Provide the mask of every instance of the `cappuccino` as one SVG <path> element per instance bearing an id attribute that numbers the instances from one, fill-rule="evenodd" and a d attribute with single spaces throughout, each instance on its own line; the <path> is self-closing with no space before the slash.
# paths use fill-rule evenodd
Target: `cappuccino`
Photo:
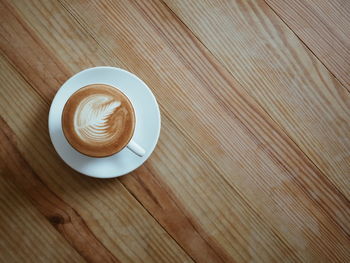
<path id="1" fill-rule="evenodd" d="M 127 97 L 118 89 L 108 85 L 100 84 L 92 84 L 84 87 L 75 92 L 69 99 L 64 107 L 62 117 L 62 126 L 64 134 L 69 143 L 78 151 L 86 155 L 94 157 L 104 157 L 112 155 L 118 152 L 126 146 L 131 139 L 134 132 L 135 124 L 135 116 L 133 106 Z"/>

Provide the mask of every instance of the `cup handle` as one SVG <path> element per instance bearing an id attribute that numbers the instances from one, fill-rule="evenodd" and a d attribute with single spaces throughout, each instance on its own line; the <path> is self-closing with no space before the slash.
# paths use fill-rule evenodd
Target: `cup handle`
<path id="1" fill-rule="evenodd" d="M 131 139 L 127 146 L 127 148 L 140 157 L 141 157 L 145 154 L 145 150 L 139 145 L 134 141 L 132 140 Z"/>

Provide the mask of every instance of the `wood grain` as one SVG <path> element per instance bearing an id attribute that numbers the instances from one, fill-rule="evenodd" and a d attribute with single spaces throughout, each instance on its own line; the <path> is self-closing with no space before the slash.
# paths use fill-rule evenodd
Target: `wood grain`
<path id="1" fill-rule="evenodd" d="M 138 2 L 130 1 L 61 1 L 62 5 L 49 1 L 14 1 L 4 3 L 0 29 L 1 49 L 5 57 L 0 76 L 11 84 L 1 88 L 0 112 L 16 140 L 9 143 L 8 148 L 16 142 L 19 156 L 29 164 L 47 188 L 79 214 L 95 237 L 118 261 L 152 261 L 245 262 L 327 262 L 331 261 L 346 262 L 350 260 L 349 246 L 350 204 L 345 195 L 310 160 L 250 95 L 178 18 L 166 5 L 157 1 Z M 140 76 L 151 88 L 159 101 L 162 113 L 162 132 L 156 151 L 142 168 L 120 179 L 102 181 L 81 176 L 71 170 L 60 161 L 49 143 L 45 121 L 49 102 L 61 83 L 54 76 L 67 76 L 94 64 L 109 64 L 126 68 Z M 89 251 L 85 258 L 92 261 L 96 250 Z M 54 199 L 52 209 L 61 205 L 51 196 L 47 195 L 48 200 Z M 79 239 L 73 233 L 69 238 L 61 232 L 68 241 Z M 25 46 L 17 45 L 23 38 L 27 40 Z M 39 55 L 45 53 L 45 59 L 40 62 Z M 49 71 L 44 64 L 52 65 Z M 32 59 L 33 63 L 23 63 Z M 70 211 L 66 205 L 64 211 Z M 27 193 L 31 199 L 33 194 Z"/>
<path id="2" fill-rule="evenodd" d="M 282 0 L 267 0 L 268 5 L 272 8 L 293 31 L 324 64 L 350 92 L 350 1 L 338 0 L 329 1 L 311 0 L 298 0 L 294 1 Z"/>
<path id="3" fill-rule="evenodd" d="M 84 262 L 83 258 L 67 243 L 41 215 L 29 201 L 18 189 L 16 185 L 6 178 L 13 174 L 3 166 L 5 161 L 8 162 L 12 160 L 3 157 L 13 154 L 8 152 L 7 143 L 7 138 L 3 131 L 3 124 L 1 121 L 0 126 L 1 127 L 0 134 L 1 143 L 0 152 L 0 203 L 0 251 L 1 255 L 0 262 L 46 262 L 50 261 L 61 262 Z M 41 235 L 44 231 L 45 235 Z"/>
<path id="4" fill-rule="evenodd" d="M 17 185 L 23 188 L 39 210 L 48 220 L 73 246 L 84 258 L 92 261 L 119 262 L 95 237 L 77 212 L 65 203 L 52 192 L 45 185 L 21 156 L 15 146 L 14 135 L 4 120 L 0 120 L 1 128 L 1 139 L 2 145 L 8 150 L 1 152 L 1 159 L 4 166 L 1 170 L 6 169 L 4 174 Z M 8 205 L 13 205 L 10 201 Z M 14 171 L 20 171 L 20 173 L 16 172 Z"/>
<path id="5" fill-rule="evenodd" d="M 328 179 L 349 198 L 350 194 L 350 142 L 349 138 L 350 122 L 350 94 L 341 85 L 273 12 L 263 1 L 208 1 L 199 5 L 194 1 L 180 1 L 166 1 L 169 7 L 174 11 L 199 39 L 239 82 L 242 86 L 286 132 L 290 137 L 322 172 L 326 174 Z"/>

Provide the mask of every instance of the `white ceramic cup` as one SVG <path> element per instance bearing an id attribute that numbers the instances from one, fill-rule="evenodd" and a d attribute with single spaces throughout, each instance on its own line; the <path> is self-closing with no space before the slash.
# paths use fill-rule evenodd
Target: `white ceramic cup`
<path id="1" fill-rule="evenodd" d="M 132 152 L 138 156 L 141 157 L 145 155 L 145 150 L 137 143 L 132 139 L 133 136 L 135 131 L 133 131 L 133 133 L 129 142 L 126 146 L 122 148 L 114 154 L 116 154 L 123 150 L 123 149 L 127 148 Z M 127 97 L 131 104 L 134 112 L 135 112 L 134 106 L 133 106 L 131 101 L 129 97 L 120 90 L 114 86 L 108 85 L 111 87 L 115 88 L 125 96 Z M 74 95 L 74 92 L 68 99 L 66 103 L 67 104 L 70 98 L 70 97 Z M 135 115 L 135 127 L 137 121 Z M 94 83 L 97 84 L 99 83 Z M 74 149 L 73 145 L 72 146 Z M 62 113 L 63 115 L 63 112 Z M 63 127 L 62 128 L 63 130 Z"/>

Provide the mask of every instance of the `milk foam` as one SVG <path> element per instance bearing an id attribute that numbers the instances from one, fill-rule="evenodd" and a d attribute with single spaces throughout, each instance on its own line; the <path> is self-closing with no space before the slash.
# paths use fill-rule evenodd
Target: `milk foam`
<path id="1" fill-rule="evenodd" d="M 74 117 L 74 129 L 78 137 L 79 137 L 84 141 L 93 143 L 104 142 L 109 141 L 113 136 L 115 131 L 111 130 L 109 119 L 111 116 L 121 104 L 121 102 L 116 100 L 115 97 L 111 96 L 107 94 L 93 94 L 83 99 L 79 104 L 75 112 Z"/>

